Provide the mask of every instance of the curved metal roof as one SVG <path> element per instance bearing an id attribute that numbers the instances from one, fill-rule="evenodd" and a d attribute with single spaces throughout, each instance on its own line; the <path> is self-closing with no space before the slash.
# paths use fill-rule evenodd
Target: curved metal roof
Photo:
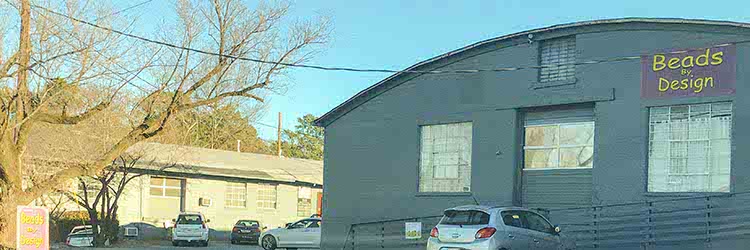
<path id="1" fill-rule="evenodd" d="M 547 32 L 564 29 L 586 26 L 613 24 L 640 23 L 667 24 L 704 25 L 743 28 L 750 29 L 750 23 L 745 23 L 725 21 L 694 19 L 668 18 L 619 18 L 617 19 L 607 19 L 590 21 L 586 21 L 562 24 L 519 32 L 478 42 L 440 55 L 413 65 L 403 70 L 404 71 L 416 70 L 418 68 L 442 59 L 456 55 L 481 46 L 497 42 L 525 36 L 536 33 Z M 343 109 L 355 105 L 353 108 L 365 102 L 366 100 L 358 104 L 354 104 L 355 100 L 363 98 L 368 99 L 372 97 L 371 92 L 380 86 L 400 76 L 405 72 L 398 72 L 359 92 L 355 95 L 323 115 L 314 122 L 318 126 L 325 126 L 346 113 L 338 113 Z"/>

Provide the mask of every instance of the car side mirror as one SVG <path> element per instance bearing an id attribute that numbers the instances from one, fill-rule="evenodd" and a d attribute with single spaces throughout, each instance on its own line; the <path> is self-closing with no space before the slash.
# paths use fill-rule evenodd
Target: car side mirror
<path id="1" fill-rule="evenodd" d="M 176 223 L 176 219 L 175 219 L 170 220 L 174 223 L 175 221 Z"/>
<path id="2" fill-rule="evenodd" d="M 561 228 L 559 226 L 555 226 L 554 229 L 554 234 L 559 234 L 561 232 Z"/>
<path id="3" fill-rule="evenodd" d="M 291 223 L 286 223 L 285 226 L 285 228 L 289 228 L 291 225 Z"/>
<path id="4" fill-rule="evenodd" d="M 267 226 L 263 226 L 262 229 L 265 230 L 267 229 Z"/>
<path id="5" fill-rule="evenodd" d="M 210 223 L 210 219 L 208 219 L 207 218 L 206 223 Z"/>

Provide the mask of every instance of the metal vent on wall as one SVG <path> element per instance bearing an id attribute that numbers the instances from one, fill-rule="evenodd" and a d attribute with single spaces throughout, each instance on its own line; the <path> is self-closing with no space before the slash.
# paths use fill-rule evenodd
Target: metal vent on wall
<path id="1" fill-rule="evenodd" d="M 573 64 L 576 60 L 576 40 L 574 35 L 569 37 L 557 38 L 541 41 L 540 58 L 540 66 L 550 66 L 548 67 L 542 67 L 539 72 L 539 82 L 543 83 L 561 81 L 567 81 L 575 79 L 575 65 Z"/>

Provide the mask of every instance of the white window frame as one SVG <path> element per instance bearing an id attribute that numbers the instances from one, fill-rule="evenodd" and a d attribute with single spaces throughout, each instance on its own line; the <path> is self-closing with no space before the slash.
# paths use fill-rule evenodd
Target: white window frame
<path id="1" fill-rule="evenodd" d="M 180 179 L 175 178 L 163 177 L 151 176 L 149 180 L 149 193 L 150 197 L 167 198 L 176 199 L 180 199 L 182 195 L 182 180 Z M 166 182 L 167 180 L 168 179 L 177 180 L 180 182 L 180 186 L 175 187 L 171 186 L 167 186 Z M 176 196 L 167 196 L 166 194 L 166 190 L 168 189 L 175 189 L 179 191 L 180 195 Z M 158 188 L 162 190 L 162 195 L 155 195 L 151 194 L 151 188 Z M 151 184 L 151 179 L 161 179 L 163 184 L 159 185 L 155 185 Z"/>
<path id="2" fill-rule="evenodd" d="M 309 217 L 312 212 L 312 189 L 307 187 L 298 187 L 297 209 L 297 213 L 298 217 Z"/>
<path id="3" fill-rule="evenodd" d="M 247 204 L 247 188 L 246 183 L 227 182 L 225 197 L 225 207 L 232 208 L 246 208 Z M 231 204 L 234 202 L 243 204 L 241 205 L 237 205 Z"/>
<path id="4" fill-rule="evenodd" d="M 462 193 L 471 191 L 472 146 L 473 142 L 473 121 L 424 125 L 420 126 L 419 186 L 419 192 L 428 193 Z M 424 132 L 426 128 L 434 128 L 439 126 L 459 126 L 459 129 L 464 129 L 467 134 L 459 135 L 434 135 L 430 132 L 430 138 L 426 138 L 428 133 Z M 436 162 L 436 158 L 440 154 L 457 156 L 447 158 L 455 158 L 457 162 L 455 163 Z M 439 183 L 459 183 L 454 186 L 455 190 L 451 190 L 439 189 L 451 186 L 450 184 L 442 185 Z M 456 141 L 462 141 L 453 148 L 449 149 L 447 148 Z M 456 150 L 454 151 L 445 151 L 436 147 L 444 146 L 445 150 Z M 431 174 L 425 174 L 426 171 L 431 171 Z M 465 160 L 462 155 L 467 155 Z M 426 160 L 424 157 L 430 157 Z M 430 140 L 430 143 L 425 143 Z"/>
<path id="5" fill-rule="evenodd" d="M 594 165 L 592 161 L 592 167 L 560 167 L 562 160 L 562 149 L 567 148 L 572 148 L 591 147 L 593 151 L 596 144 L 595 140 L 596 136 L 596 125 L 594 121 L 588 121 L 584 122 L 559 122 L 544 124 L 524 125 L 524 138 L 528 128 L 537 127 L 547 127 L 554 126 L 556 127 L 557 145 L 551 146 L 526 146 L 526 141 L 524 140 L 523 150 L 526 155 L 526 150 L 545 149 L 557 149 L 558 156 L 557 157 L 557 166 L 551 166 L 540 168 L 526 168 L 525 156 L 523 162 L 523 170 L 526 171 L 545 170 L 562 169 L 591 169 Z M 567 125 L 579 125 L 582 124 L 590 124 L 592 127 L 592 144 L 570 144 L 562 145 L 560 137 L 561 135 L 561 127 Z"/>
<path id="6" fill-rule="evenodd" d="M 259 209 L 269 210 L 273 210 L 277 208 L 278 194 L 278 185 L 274 184 L 258 184 L 257 189 L 257 200 L 256 202 Z M 272 191 L 272 195 L 264 193 L 264 192 Z"/>
<path id="7" fill-rule="evenodd" d="M 647 187 L 648 193 L 724 193 L 731 192 L 732 181 L 731 174 L 733 120 L 735 107 L 732 102 L 713 102 L 711 103 L 686 104 L 652 107 L 648 109 L 649 114 L 648 159 L 647 168 L 648 172 Z M 712 178 L 714 174 L 721 177 L 721 166 L 714 166 L 713 154 L 719 149 L 711 144 L 725 140 L 728 144 L 727 151 L 718 153 L 726 158 L 726 191 L 712 190 Z M 695 173 L 690 172 L 690 164 L 691 142 L 706 142 L 705 172 Z M 712 125 L 715 112 L 713 106 L 718 104 L 729 105 L 727 124 L 729 128 L 724 137 L 713 138 L 714 129 Z M 688 110 L 684 134 L 677 139 L 673 138 L 674 133 L 673 129 L 672 110 L 676 107 L 687 107 Z M 709 130 L 705 131 L 706 138 L 697 139 L 691 138 L 691 125 L 695 126 L 691 122 L 701 123 L 708 123 Z M 697 176 L 705 176 L 703 190 L 690 190 L 689 187 L 698 187 L 698 183 L 688 180 L 689 185 L 684 184 L 683 181 L 670 181 L 676 178 L 688 179 Z M 693 114 L 693 109 L 704 105 L 709 105 L 706 121 L 692 120 Z M 668 109 L 666 124 L 654 121 L 653 109 Z M 675 155 L 672 148 L 672 143 L 686 143 L 687 154 L 683 156 Z M 664 156 L 660 157 L 654 156 L 655 151 L 652 147 L 657 143 L 665 143 Z M 673 159 L 684 160 L 685 166 L 680 166 L 680 173 L 673 173 Z M 666 184 L 656 184 L 652 182 L 658 181 L 656 172 L 664 172 Z M 656 124 L 665 125 L 666 135 L 657 135 Z M 665 166 L 653 166 L 657 161 L 664 162 Z M 720 173 L 711 173 L 715 169 Z M 664 185 L 663 190 L 656 190 Z M 719 127 L 719 131 L 725 127 Z M 663 140 L 663 136 L 668 137 Z M 670 183 L 675 186 L 670 187 Z M 702 128 L 702 126 L 695 127 Z"/>

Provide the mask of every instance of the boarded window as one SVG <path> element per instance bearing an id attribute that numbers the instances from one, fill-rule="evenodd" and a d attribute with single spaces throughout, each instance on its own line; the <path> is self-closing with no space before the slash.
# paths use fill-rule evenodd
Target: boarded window
<path id="1" fill-rule="evenodd" d="M 576 41 L 574 36 L 569 37 L 557 38 L 545 40 L 541 42 L 540 57 L 540 64 L 542 67 L 540 70 L 539 80 L 541 83 L 559 81 L 567 81 L 575 78 L 575 70 L 576 68 L 574 64 L 576 60 Z"/>
<path id="2" fill-rule="evenodd" d="M 687 105 L 649 108 L 649 117 L 648 188 L 649 192 L 729 192 L 730 182 L 731 148 L 732 114 L 732 103 L 714 103 L 710 104 Z"/>
<path id="3" fill-rule="evenodd" d="M 242 208 L 246 207 L 246 183 L 232 183 L 227 183 L 227 187 L 225 195 L 225 203 L 226 207 Z"/>
<path id="4" fill-rule="evenodd" d="M 421 126 L 420 174 L 419 185 L 419 192 L 470 192 L 471 176 L 472 132 L 472 122 L 459 123 Z"/>
<path id="5" fill-rule="evenodd" d="M 158 177 L 150 177 L 150 195 L 153 197 L 164 197 L 179 198 L 181 195 L 181 180 L 179 179 L 168 178 Z"/>
<path id="6" fill-rule="evenodd" d="M 277 185 L 267 184 L 258 184 L 257 195 L 258 196 L 257 200 L 257 204 L 258 208 L 265 209 L 276 209 L 277 199 Z"/>
<path id="7" fill-rule="evenodd" d="M 311 192 L 310 188 L 304 187 L 300 187 L 298 191 L 297 208 L 297 216 L 300 217 L 307 217 L 311 215 L 312 211 L 312 207 Z"/>

